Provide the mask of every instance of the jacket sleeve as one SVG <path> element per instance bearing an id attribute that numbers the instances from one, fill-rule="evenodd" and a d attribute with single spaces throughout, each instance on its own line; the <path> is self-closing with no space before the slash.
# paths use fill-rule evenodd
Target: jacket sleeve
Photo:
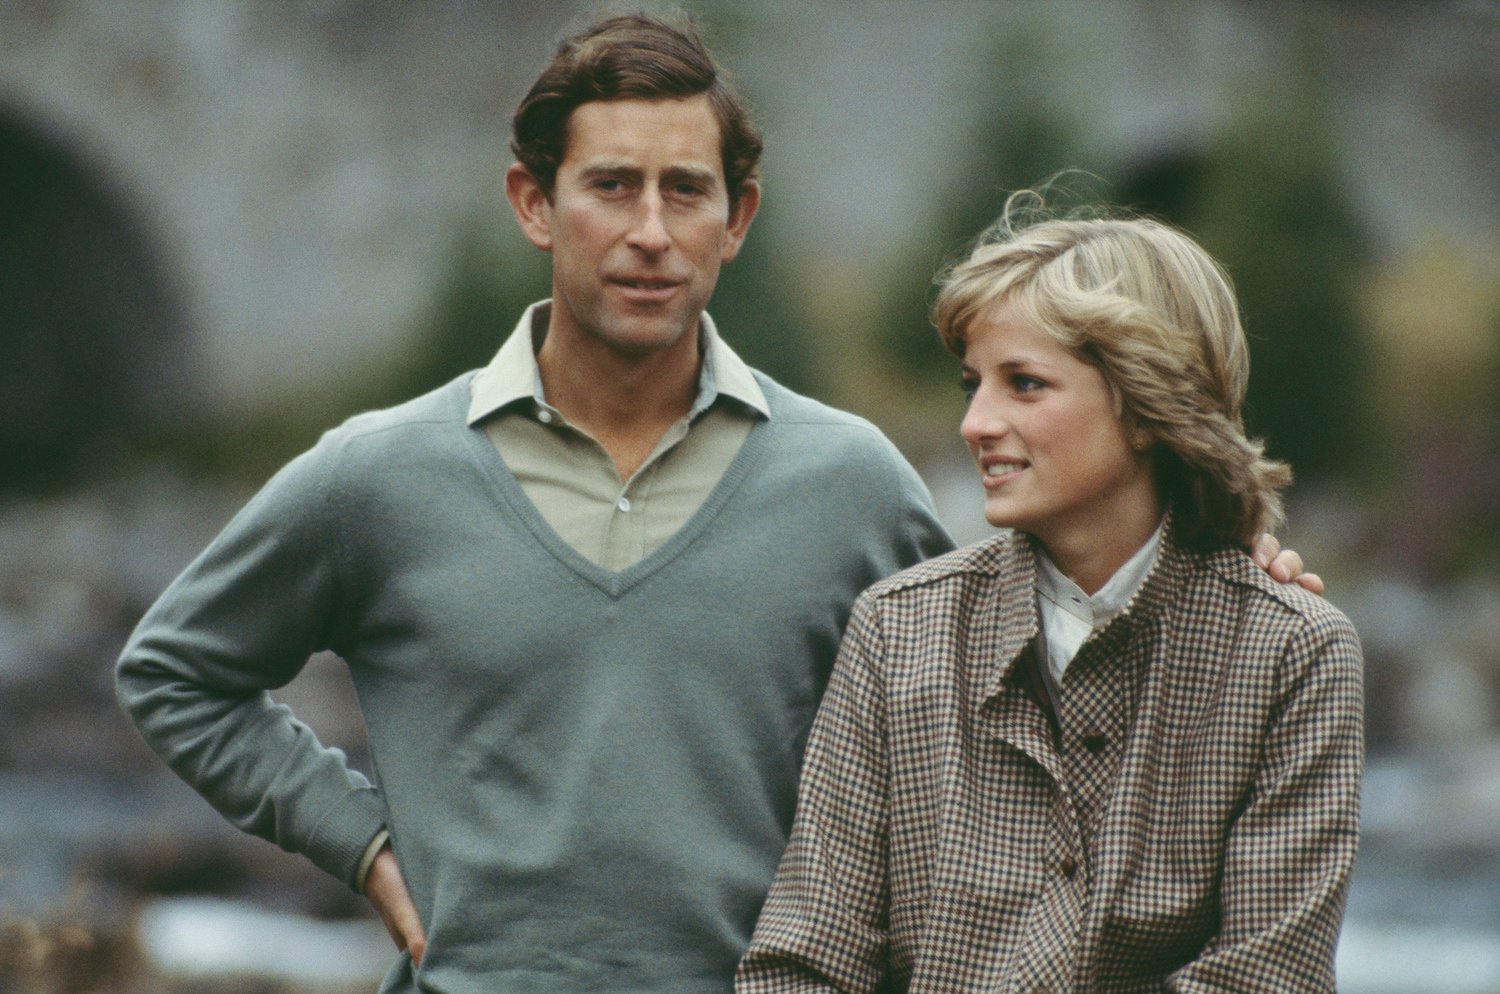
<path id="1" fill-rule="evenodd" d="M 310 858 L 317 865 L 352 886 L 364 849 L 385 824 L 385 807 L 377 791 L 361 774 L 348 768 L 342 752 L 322 746 L 312 731 L 266 693 L 295 677 L 312 653 L 330 646 L 339 608 L 338 524 L 321 471 L 330 454 L 326 443 L 287 465 L 152 605 L 125 646 L 116 670 L 117 698 L 149 744 L 171 768 L 236 826 Z"/>
<path id="2" fill-rule="evenodd" d="M 1231 827 L 1226 842 L 1220 893 L 1221 921 L 1218 934 L 1199 957 L 1167 978 L 1165 989 L 1176 994 L 1231 992 L 1333 991 L 1335 951 L 1358 840 L 1359 794 L 1363 762 L 1362 656 L 1356 634 L 1345 618 L 1335 612 L 1303 628 L 1291 641 L 1282 662 L 1278 707 L 1266 735 L 1261 766 L 1248 804 Z"/>
<path id="3" fill-rule="evenodd" d="M 856 603 L 833 672 L 810 734 L 792 834 L 737 977 L 738 994 L 838 992 L 842 994 L 871 994 L 882 981 L 887 955 L 889 887 L 887 872 L 889 796 L 885 698 L 881 680 L 882 643 L 871 600 L 866 595 Z"/>

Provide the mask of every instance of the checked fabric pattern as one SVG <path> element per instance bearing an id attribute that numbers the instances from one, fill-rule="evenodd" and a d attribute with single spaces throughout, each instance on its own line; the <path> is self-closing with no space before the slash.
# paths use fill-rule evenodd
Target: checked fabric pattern
<path id="1" fill-rule="evenodd" d="M 867 590 L 856 605 L 826 696 L 810 736 L 794 831 L 736 982 L 739 994 L 1029 992 L 1116 994 L 1131 992 L 1322 992 L 1334 990 L 1333 959 L 1357 843 L 1362 749 L 1362 662 L 1357 636 L 1345 617 L 1324 600 L 1273 581 L 1237 550 L 1195 555 L 1165 539 L 1156 566 L 1125 612 L 1087 641 L 1064 675 L 1056 720 L 1036 692 L 1034 555 L 1025 536 L 1006 533 L 906 571 Z"/>

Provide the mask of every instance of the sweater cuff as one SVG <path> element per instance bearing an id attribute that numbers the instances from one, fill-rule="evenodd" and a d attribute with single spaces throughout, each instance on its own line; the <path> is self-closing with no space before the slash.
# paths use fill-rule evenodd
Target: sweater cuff
<path id="1" fill-rule="evenodd" d="M 356 880 L 361 864 L 372 841 L 387 826 L 387 814 L 380 793 L 372 787 L 353 791 L 324 815 L 309 841 L 304 854 L 316 864 L 357 891 Z"/>
<path id="2" fill-rule="evenodd" d="M 370 870 L 377 855 L 384 849 L 390 838 L 390 833 L 388 829 L 383 828 L 371 841 L 360 861 L 354 880 L 354 889 L 361 894 L 365 894 L 365 884 Z"/>

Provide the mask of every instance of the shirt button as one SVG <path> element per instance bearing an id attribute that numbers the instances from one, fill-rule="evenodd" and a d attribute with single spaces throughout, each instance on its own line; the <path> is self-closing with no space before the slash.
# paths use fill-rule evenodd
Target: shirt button
<path id="1" fill-rule="evenodd" d="M 1100 732 L 1091 730 L 1082 736 L 1081 741 L 1086 750 L 1092 753 L 1097 753 L 1103 750 L 1107 742 L 1106 736 Z"/>
<path id="2" fill-rule="evenodd" d="M 617 508 L 622 512 L 629 512 L 632 506 L 630 500 L 626 497 L 620 497 L 616 503 Z"/>
<path id="3" fill-rule="evenodd" d="M 1060 865 L 1060 869 L 1065 878 L 1072 879 L 1076 874 L 1078 867 L 1077 863 L 1071 856 L 1063 859 Z"/>
<path id="4" fill-rule="evenodd" d="M 543 409 L 539 409 L 536 416 L 539 421 L 545 424 L 549 424 L 554 420 L 554 416 L 549 410 Z"/>

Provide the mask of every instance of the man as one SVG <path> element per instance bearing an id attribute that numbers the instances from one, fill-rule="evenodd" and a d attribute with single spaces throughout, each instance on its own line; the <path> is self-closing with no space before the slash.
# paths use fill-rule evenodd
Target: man
<path id="1" fill-rule="evenodd" d="M 871 424 L 794 394 L 740 362 L 704 313 L 721 265 L 734 257 L 759 206 L 759 136 L 692 29 L 635 15 L 605 20 L 563 43 L 516 113 L 507 194 L 526 237 L 552 256 L 552 299 L 528 310 L 491 365 L 400 407 L 354 417 L 280 472 L 152 607 L 124 651 L 117 671 L 121 702 L 166 761 L 235 823 L 309 859 L 367 894 L 403 950 L 383 990 L 727 992 L 787 836 L 802 745 L 854 597 L 873 581 L 951 546 L 918 477 Z M 327 647 L 347 660 L 365 718 L 379 786 L 370 784 L 264 693 L 292 678 L 312 652 Z"/>

